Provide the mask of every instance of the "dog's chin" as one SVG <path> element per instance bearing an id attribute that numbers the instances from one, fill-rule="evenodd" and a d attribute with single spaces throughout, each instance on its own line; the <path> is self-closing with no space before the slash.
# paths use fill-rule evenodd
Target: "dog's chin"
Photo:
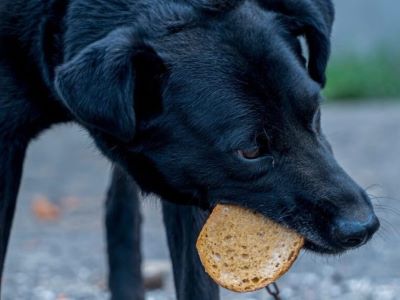
<path id="1" fill-rule="evenodd" d="M 305 241 L 304 248 L 315 253 L 327 255 L 338 255 L 343 253 L 347 250 L 339 248 L 324 244 L 316 243 L 306 238 Z"/>

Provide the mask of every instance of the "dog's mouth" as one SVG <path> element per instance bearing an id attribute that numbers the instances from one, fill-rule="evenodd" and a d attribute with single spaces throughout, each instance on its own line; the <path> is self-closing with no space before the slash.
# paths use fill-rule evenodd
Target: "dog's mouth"
<path id="1" fill-rule="evenodd" d="M 334 239 L 332 235 L 331 221 L 327 218 L 322 218 L 320 215 L 316 222 L 315 217 L 317 216 L 311 216 L 310 213 L 302 212 L 299 210 L 293 211 L 289 214 L 284 216 L 280 214 L 276 215 L 271 215 L 262 210 L 255 210 L 262 214 L 266 217 L 280 224 L 285 227 L 292 229 L 303 237 L 305 241 L 304 245 L 304 249 L 318 254 L 335 255 L 343 253 L 349 250 L 355 249 L 363 245 L 368 241 L 370 237 L 363 242 L 352 245 L 347 245 L 343 246 Z M 205 217 L 208 218 L 213 209 L 217 203 L 216 203 L 208 208 Z M 224 201 L 217 204 L 228 204 L 239 205 L 229 201 Z M 246 207 L 251 209 L 250 207 Z"/>
<path id="2" fill-rule="evenodd" d="M 312 222 L 306 218 L 299 218 L 299 214 L 295 216 L 297 217 L 289 216 L 283 219 L 278 217 L 277 219 L 273 218 L 277 222 L 286 227 L 290 228 L 299 234 L 303 237 L 305 241 L 304 245 L 304 249 L 320 254 L 327 254 L 333 255 L 342 253 L 349 249 L 344 248 L 339 245 L 330 239 L 330 235 L 317 225 Z"/>
<path id="3" fill-rule="evenodd" d="M 296 222 L 285 220 L 283 223 L 283 225 L 288 227 L 295 231 L 302 236 L 305 240 L 304 249 L 320 254 L 338 254 L 342 253 L 347 250 L 341 247 L 340 247 L 330 240 L 328 236 L 323 233 L 318 231 L 316 225 L 310 224 L 304 220 L 301 222 L 296 218 Z"/>
<path id="4" fill-rule="evenodd" d="M 311 225 L 303 226 L 299 226 L 298 222 L 293 222 L 294 220 L 290 218 L 291 217 L 283 219 L 278 216 L 277 220 L 275 217 L 268 216 L 264 217 L 271 219 L 285 227 L 290 228 L 295 231 L 299 234 L 304 237 L 305 241 L 304 245 L 304 249 L 317 253 L 322 254 L 329 254 L 333 255 L 343 253 L 346 249 L 331 245 L 331 243 L 324 238 L 316 231 L 315 227 Z M 208 218 L 212 211 L 215 206 L 215 204 L 207 209 L 206 218 Z M 224 202 L 228 204 L 230 202 Z"/>
<path id="5" fill-rule="evenodd" d="M 290 228 L 300 234 L 305 240 L 304 249 L 320 254 L 338 254 L 342 253 L 346 250 L 331 243 L 324 238 L 319 233 L 315 232 L 315 229 L 311 227 L 307 228 L 303 227 L 292 226 L 285 224 L 284 225 Z"/>
<path id="6" fill-rule="evenodd" d="M 334 255 L 335 254 L 339 254 L 345 251 L 344 249 L 340 249 L 335 247 L 329 246 L 331 245 L 317 243 L 309 239 L 305 238 L 305 241 L 304 248 L 313 252 L 321 254 L 330 254 Z"/>
<path id="7" fill-rule="evenodd" d="M 288 226 L 297 232 L 304 237 L 305 241 L 304 245 L 304 249 L 320 254 L 334 255 L 341 254 L 349 250 L 355 249 L 365 244 L 369 240 L 365 240 L 365 242 L 357 244 L 353 246 L 342 247 L 340 244 L 331 239 L 330 235 L 323 232 L 319 232 L 316 228 L 317 226 L 310 225 L 304 226 Z"/>

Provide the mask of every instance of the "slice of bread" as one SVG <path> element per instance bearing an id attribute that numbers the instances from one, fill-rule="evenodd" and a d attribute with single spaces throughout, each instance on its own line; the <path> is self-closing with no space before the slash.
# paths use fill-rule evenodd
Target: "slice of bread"
<path id="1" fill-rule="evenodd" d="M 263 288 L 277 279 L 287 272 L 297 257 L 304 243 L 304 238 L 295 232 L 266 218 L 262 215 L 246 209 L 231 205 L 217 205 L 209 217 L 198 238 L 196 246 L 202 263 L 210 277 L 223 287 L 236 292 L 248 292 Z"/>

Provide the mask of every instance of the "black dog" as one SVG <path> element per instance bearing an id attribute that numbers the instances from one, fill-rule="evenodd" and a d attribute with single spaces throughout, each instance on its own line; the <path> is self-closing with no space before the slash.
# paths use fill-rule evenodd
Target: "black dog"
<path id="1" fill-rule="evenodd" d="M 110 287 L 114 300 L 144 299 L 140 272 L 139 235 L 140 217 L 133 178 L 143 192 L 156 193 L 164 199 L 164 215 L 179 299 L 218 299 L 218 290 L 202 270 L 194 249 L 194 241 L 208 210 L 218 203 L 233 203 L 256 210 L 275 220 L 293 228 L 306 237 L 308 249 L 323 253 L 339 253 L 365 243 L 380 226 L 367 195 L 337 164 L 320 127 L 320 91 L 326 81 L 324 75 L 330 48 L 329 38 L 333 19 L 333 9 L 330 0 L 208 0 L 3 0 L 0 4 L 0 272 L 3 264 L 12 221 L 25 152 L 29 142 L 42 131 L 56 123 L 76 121 L 87 129 L 102 152 L 120 167 L 115 172 L 107 203 L 107 224 L 110 260 Z M 299 37 L 304 37 L 308 46 L 308 61 L 299 41 Z"/>

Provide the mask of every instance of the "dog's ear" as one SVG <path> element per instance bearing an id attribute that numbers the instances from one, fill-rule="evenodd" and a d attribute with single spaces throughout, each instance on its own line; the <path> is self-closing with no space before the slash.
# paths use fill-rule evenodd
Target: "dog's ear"
<path id="1" fill-rule="evenodd" d="M 330 41 L 333 22 L 334 20 L 334 8 L 332 2 L 329 0 L 311 0 L 310 4 L 312 8 L 307 9 L 308 15 L 303 22 L 303 33 L 300 30 L 300 34 L 305 34 L 304 35 L 307 41 L 309 50 L 309 62 L 308 67 L 310 75 L 313 79 L 321 84 L 321 86 L 325 86 L 326 82 L 326 70 L 330 54 L 331 46 L 331 41 Z M 300 19 L 306 16 L 299 16 Z"/>
<path id="2" fill-rule="evenodd" d="M 136 123 L 135 109 L 136 95 L 154 97 L 160 95 L 156 90 L 156 85 L 164 68 L 162 60 L 149 45 L 145 43 L 141 35 L 128 29 L 117 29 L 102 39 L 92 43 L 70 60 L 56 69 L 55 87 L 61 99 L 66 106 L 77 119 L 89 128 L 96 128 L 122 141 L 128 142 L 134 138 Z M 139 80 L 141 88 L 136 88 L 136 84 Z M 149 95 L 142 95 L 148 91 Z"/>
<path id="3" fill-rule="evenodd" d="M 334 9 L 331 0 L 258 0 L 261 6 L 268 10 L 277 12 L 281 17 L 284 24 L 287 24 L 292 33 L 297 36 L 304 36 L 307 42 L 309 51 L 309 60 L 308 67 L 310 76 L 323 87 L 326 82 L 325 73 L 330 54 L 331 43 L 330 38 L 334 16 Z"/>
<path id="4" fill-rule="evenodd" d="M 330 40 L 330 32 L 328 32 L 325 26 L 321 23 L 310 20 L 306 22 L 299 28 L 301 28 L 298 35 L 304 35 L 308 45 L 309 54 L 308 69 L 311 78 L 317 82 L 323 87 L 326 83 L 326 76 L 325 74 L 330 54 L 331 43 Z"/>

